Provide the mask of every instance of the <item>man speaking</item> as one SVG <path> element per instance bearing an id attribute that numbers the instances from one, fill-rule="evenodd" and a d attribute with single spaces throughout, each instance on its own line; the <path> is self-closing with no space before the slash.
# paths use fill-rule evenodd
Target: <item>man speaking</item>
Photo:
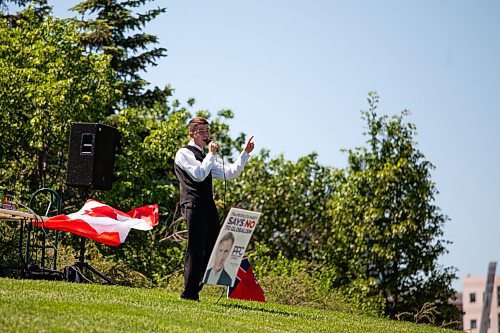
<path id="1" fill-rule="evenodd" d="M 181 299 L 198 300 L 200 292 L 203 286 L 202 281 L 202 275 L 206 268 L 220 229 L 220 224 L 217 211 L 213 197 L 212 184 L 212 178 L 221 179 L 233 179 L 240 174 L 249 158 L 249 154 L 254 150 L 253 135 L 247 142 L 245 148 L 232 165 L 224 168 L 222 164 L 216 161 L 218 147 L 216 143 L 210 141 L 209 121 L 201 117 L 195 117 L 188 123 L 188 130 L 190 141 L 187 145 L 178 150 L 175 157 L 174 169 L 180 185 L 180 201 L 181 213 L 187 222 L 188 230 L 188 241 L 184 259 L 184 288 L 180 296 Z M 205 156 L 204 149 L 208 144 L 208 152 Z"/>

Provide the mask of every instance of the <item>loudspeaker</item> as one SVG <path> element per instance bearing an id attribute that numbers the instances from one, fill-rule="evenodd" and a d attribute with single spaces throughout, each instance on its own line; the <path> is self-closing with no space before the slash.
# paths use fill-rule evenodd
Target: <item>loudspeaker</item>
<path id="1" fill-rule="evenodd" d="M 115 158 L 115 149 L 118 138 L 118 130 L 113 127 L 96 123 L 72 123 L 70 131 L 70 136 L 68 154 L 68 165 L 66 181 L 67 185 L 73 187 L 86 187 L 101 190 L 110 190 L 112 186 L 113 171 Z"/>

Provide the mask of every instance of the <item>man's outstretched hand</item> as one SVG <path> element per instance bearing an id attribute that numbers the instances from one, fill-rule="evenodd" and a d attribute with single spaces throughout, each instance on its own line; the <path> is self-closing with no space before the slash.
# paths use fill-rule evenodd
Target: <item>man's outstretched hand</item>
<path id="1" fill-rule="evenodd" d="M 251 136 L 249 140 L 248 140 L 245 148 L 245 152 L 248 153 L 248 154 L 252 152 L 254 148 L 254 144 L 253 140 L 254 136 Z"/>

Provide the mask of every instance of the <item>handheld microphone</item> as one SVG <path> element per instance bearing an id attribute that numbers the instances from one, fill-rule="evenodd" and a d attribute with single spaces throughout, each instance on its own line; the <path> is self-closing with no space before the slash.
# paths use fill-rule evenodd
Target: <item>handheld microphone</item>
<path id="1" fill-rule="evenodd" d="M 204 142 L 207 144 L 205 145 L 208 145 L 212 142 L 214 142 L 209 138 L 205 139 L 204 138 Z M 216 150 L 218 153 L 218 148 Z"/>
<path id="2" fill-rule="evenodd" d="M 214 142 L 215 145 L 215 142 L 209 138 L 208 138 L 203 140 L 206 144 L 207 146 L 212 142 Z M 216 148 L 216 152 L 223 157 L 222 153 L 220 152 L 218 148 Z"/>

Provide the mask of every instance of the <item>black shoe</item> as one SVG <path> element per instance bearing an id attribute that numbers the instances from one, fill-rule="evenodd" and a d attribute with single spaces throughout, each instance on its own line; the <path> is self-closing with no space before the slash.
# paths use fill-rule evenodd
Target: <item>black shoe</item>
<path id="1" fill-rule="evenodd" d="M 194 296 L 190 296 L 183 294 L 182 294 L 179 296 L 179 300 L 186 300 L 195 301 L 199 301 L 199 297 L 198 295 Z"/>

